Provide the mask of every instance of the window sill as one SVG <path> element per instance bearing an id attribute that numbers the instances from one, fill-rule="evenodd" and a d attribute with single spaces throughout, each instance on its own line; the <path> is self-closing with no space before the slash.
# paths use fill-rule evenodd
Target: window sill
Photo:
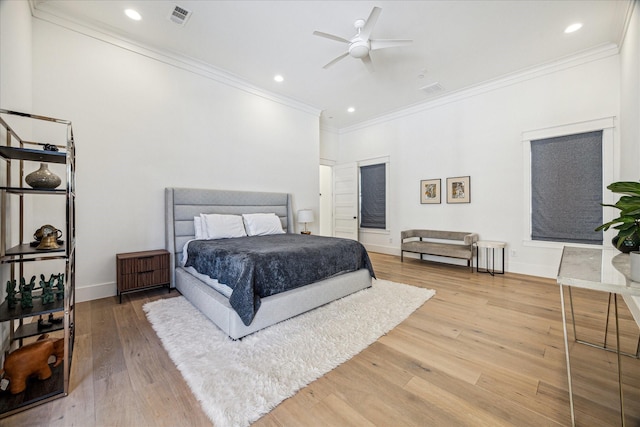
<path id="1" fill-rule="evenodd" d="M 388 235 L 390 234 L 390 230 L 386 229 L 382 229 L 366 228 L 359 228 L 359 232 L 361 233 L 376 234 L 381 234 Z"/>
<path id="2" fill-rule="evenodd" d="M 585 244 L 570 242 L 555 242 L 549 241 L 527 240 L 523 240 L 523 246 L 532 247 L 562 249 L 566 246 L 578 247 L 583 248 L 591 248 L 593 249 L 604 248 L 604 244 Z"/>

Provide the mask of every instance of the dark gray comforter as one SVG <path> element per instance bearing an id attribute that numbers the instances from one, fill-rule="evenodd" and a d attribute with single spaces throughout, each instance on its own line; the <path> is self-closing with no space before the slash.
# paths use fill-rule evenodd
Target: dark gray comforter
<path id="1" fill-rule="evenodd" d="M 373 278 L 375 275 L 367 251 L 359 242 L 353 240 L 309 235 L 280 234 L 267 236 L 257 236 L 212 240 L 198 240 L 190 242 L 188 248 L 188 256 L 185 266 L 195 268 L 199 273 L 207 275 L 232 288 L 232 293 L 229 299 L 231 305 L 246 326 L 250 324 L 260 306 L 260 298 L 269 296 L 331 277 L 340 274 L 367 268 Z"/>

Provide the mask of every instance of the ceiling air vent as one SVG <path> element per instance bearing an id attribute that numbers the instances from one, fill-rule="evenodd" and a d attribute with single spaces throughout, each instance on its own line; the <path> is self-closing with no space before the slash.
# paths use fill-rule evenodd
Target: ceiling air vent
<path id="1" fill-rule="evenodd" d="M 443 86 L 438 82 L 437 82 L 421 87 L 420 90 L 424 92 L 424 93 L 428 95 L 432 95 L 440 92 L 444 90 Z"/>
<path id="2" fill-rule="evenodd" d="M 173 9 L 168 18 L 171 21 L 182 26 L 184 26 L 188 20 L 192 13 L 192 12 L 182 7 L 175 5 Z"/>

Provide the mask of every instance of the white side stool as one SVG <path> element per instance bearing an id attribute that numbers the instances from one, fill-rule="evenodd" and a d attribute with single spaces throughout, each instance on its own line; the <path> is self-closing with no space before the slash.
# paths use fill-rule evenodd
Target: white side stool
<path id="1" fill-rule="evenodd" d="M 506 243 L 498 241 L 476 241 L 476 272 L 483 273 L 488 273 L 492 275 L 499 274 L 504 274 L 504 261 L 505 259 L 504 254 Z M 498 272 L 495 269 L 495 249 L 501 249 L 501 266 L 502 270 Z M 479 263 L 479 248 L 484 248 L 485 262 L 485 267 L 480 269 Z M 488 267 L 490 266 L 489 259 L 489 250 L 491 250 L 491 268 Z"/>

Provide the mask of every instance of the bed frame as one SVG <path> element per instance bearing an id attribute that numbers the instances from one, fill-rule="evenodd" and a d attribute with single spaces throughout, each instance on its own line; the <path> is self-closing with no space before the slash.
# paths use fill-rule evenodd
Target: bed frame
<path id="1" fill-rule="evenodd" d="M 232 339 L 237 339 L 261 329 L 305 312 L 360 290 L 371 286 L 371 278 L 367 268 L 337 276 L 315 283 L 261 299 L 261 306 L 251 324 L 246 327 L 230 305 L 226 297 L 180 267 L 179 262 L 184 244 L 195 237 L 193 218 L 201 213 L 210 214 L 274 213 L 279 216 L 284 229 L 289 233 L 294 233 L 294 224 L 291 201 L 291 196 L 285 193 L 273 193 L 181 188 L 165 188 L 166 249 L 171 253 L 171 287 L 175 287 L 188 300 Z"/>

